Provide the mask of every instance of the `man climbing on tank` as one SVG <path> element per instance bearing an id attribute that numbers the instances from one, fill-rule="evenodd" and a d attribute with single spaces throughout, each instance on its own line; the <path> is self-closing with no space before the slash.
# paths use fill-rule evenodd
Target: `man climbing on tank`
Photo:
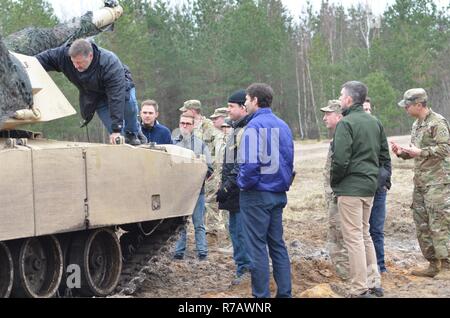
<path id="1" fill-rule="evenodd" d="M 76 17 L 70 20 L 49 28 L 36 27 L 31 26 L 9 35 L 4 38 L 0 35 L 0 73 L 6 76 L 0 76 L 0 123 L 12 117 L 15 111 L 31 108 L 33 101 L 31 84 L 25 70 L 22 65 L 13 55 L 9 54 L 8 50 L 18 53 L 31 56 L 36 55 L 47 50 L 71 43 L 77 38 L 90 37 L 113 28 L 114 23 L 123 14 L 123 9 L 119 4 L 117 0 L 104 0 L 104 7 L 94 11 L 89 11 L 80 17 Z"/>
<path id="2" fill-rule="evenodd" d="M 63 45 L 57 48 L 47 50 L 35 56 L 46 71 L 54 71 L 61 72 L 79 89 L 80 111 L 84 122 L 82 127 L 88 124 L 96 112 L 110 134 L 110 143 L 114 144 L 119 136 L 125 133 L 125 142 L 135 146 L 146 142 L 146 140 L 140 141 L 138 137 L 140 130 L 140 125 L 137 119 L 137 103 L 135 93 L 135 87 L 128 69 L 115 54 L 84 39 L 77 39 L 70 45 Z"/>

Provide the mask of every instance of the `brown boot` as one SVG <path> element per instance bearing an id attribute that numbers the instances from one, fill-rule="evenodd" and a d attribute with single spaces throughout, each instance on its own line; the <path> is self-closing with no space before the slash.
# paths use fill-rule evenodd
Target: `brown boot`
<path id="1" fill-rule="evenodd" d="M 430 261 L 429 267 L 425 269 L 419 270 L 413 270 L 411 273 L 412 275 L 422 277 L 434 277 L 440 272 L 441 268 L 441 261 L 439 260 L 432 260 L 434 261 Z"/>
<path id="2" fill-rule="evenodd" d="M 450 263 L 447 259 L 441 261 L 441 271 L 434 277 L 435 279 L 444 280 L 450 280 Z"/>

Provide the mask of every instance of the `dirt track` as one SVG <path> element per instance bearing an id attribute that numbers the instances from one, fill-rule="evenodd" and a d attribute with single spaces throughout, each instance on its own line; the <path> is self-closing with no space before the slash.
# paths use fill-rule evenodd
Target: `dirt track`
<path id="1" fill-rule="evenodd" d="M 342 297 L 348 291 L 347 287 L 333 272 L 326 247 L 327 217 L 323 193 L 323 169 L 329 142 L 323 142 L 303 144 L 296 143 L 295 162 L 297 177 L 288 195 L 289 200 L 284 215 L 285 240 L 288 247 L 292 265 L 293 297 Z M 417 265 L 426 265 L 426 261 L 421 255 L 415 235 L 415 229 L 410 210 L 412 187 L 412 162 L 400 160 L 393 156 L 393 186 L 387 197 L 387 217 L 385 231 L 385 250 L 387 267 L 389 272 L 383 279 L 386 297 L 450 297 L 450 283 L 424 278 L 419 278 L 409 275 L 411 268 Z M 188 236 L 190 253 L 185 261 L 173 261 L 167 258 L 155 266 L 155 271 L 137 296 L 146 297 L 251 297 L 250 284 L 246 282 L 237 286 L 230 285 L 235 270 L 230 248 L 224 248 L 229 244 L 224 233 L 218 240 L 214 237 L 209 237 L 210 253 L 208 262 L 198 262 L 193 251 L 193 233 L 191 228 Z M 402 144 L 408 144 L 410 137 L 394 137 L 390 139 Z M 272 281 L 272 294 L 276 287 Z"/>

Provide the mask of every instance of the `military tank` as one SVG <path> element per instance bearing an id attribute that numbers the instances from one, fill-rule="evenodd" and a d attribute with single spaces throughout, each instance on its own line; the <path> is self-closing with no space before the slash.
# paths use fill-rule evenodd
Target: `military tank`
<path id="1" fill-rule="evenodd" d="M 21 125 L 46 122 L 74 114 L 73 108 L 56 85 L 34 57 L 5 51 L 0 38 L 0 60 L 7 61 L 0 83 L 7 83 L 11 86 L 0 86 L 0 107 L 1 111 L 0 132 L 0 177 L 4 190 L 0 194 L 0 297 L 53 297 L 63 289 L 72 288 L 80 296 L 106 296 L 114 292 L 120 278 L 125 254 L 130 254 L 129 233 L 139 233 L 139 237 L 154 236 L 156 227 L 162 224 L 182 224 L 181 220 L 192 214 L 207 170 L 204 158 L 197 157 L 192 151 L 172 145 L 144 145 L 137 147 L 125 144 L 112 145 L 78 142 L 70 142 L 45 139 L 41 134 L 20 129 Z M 170 225 L 164 229 L 174 229 Z"/>

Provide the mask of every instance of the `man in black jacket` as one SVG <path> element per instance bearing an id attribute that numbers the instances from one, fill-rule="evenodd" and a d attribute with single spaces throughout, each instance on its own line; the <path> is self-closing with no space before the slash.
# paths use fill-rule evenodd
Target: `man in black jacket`
<path id="1" fill-rule="evenodd" d="M 236 279 L 233 280 L 232 284 L 239 284 L 244 278 L 249 277 L 250 262 L 244 238 L 243 227 L 243 222 L 240 211 L 239 196 L 240 190 L 237 184 L 237 176 L 239 172 L 239 164 L 237 163 L 238 151 L 242 135 L 247 122 L 247 114 L 245 106 L 246 94 L 245 90 L 240 90 L 231 95 L 228 100 L 228 104 L 229 116 L 232 122 L 233 131 L 229 138 L 225 147 L 224 161 L 222 170 L 220 190 L 217 193 L 217 200 L 219 203 L 219 209 L 229 210 L 229 230 L 233 248 L 233 257 L 237 267 L 236 272 Z"/>
<path id="2" fill-rule="evenodd" d="M 135 94 L 135 87 L 129 70 L 119 59 L 115 54 L 83 39 L 78 39 L 71 44 L 48 50 L 35 56 L 46 71 L 53 71 L 62 72 L 79 90 L 80 111 L 84 122 L 83 126 L 87 125 L 91 120 L 96 112 L 110 134 L 110 142 L 114 144 L 121 133 L 125 132 L 126 142 L 133 145 L 141 144 L 137 136 L 141 129 L 136 115 L 138 110 Z"/>

